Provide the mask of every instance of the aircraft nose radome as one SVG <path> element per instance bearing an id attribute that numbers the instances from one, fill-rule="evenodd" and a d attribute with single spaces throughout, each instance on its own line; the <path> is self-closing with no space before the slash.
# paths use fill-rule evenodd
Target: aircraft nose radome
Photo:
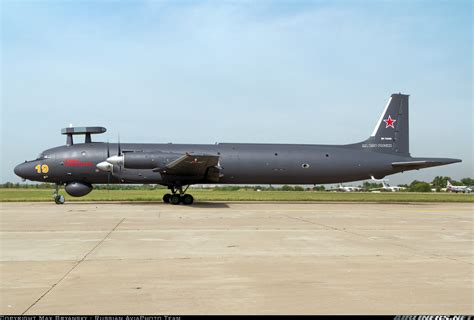
<path id="1" fill-rule="evenodd" d="M 18 165 L 14 168 L 14 173 L 18 176 L 22 178 L 26 178 L 27 174 L 27 167 L 25 163 L 22 163 Z"/>

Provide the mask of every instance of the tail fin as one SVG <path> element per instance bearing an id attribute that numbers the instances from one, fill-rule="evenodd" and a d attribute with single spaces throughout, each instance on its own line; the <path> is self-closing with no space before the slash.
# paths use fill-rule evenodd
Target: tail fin
<path id="1" fill-rule="evenodd" d="M 362 143 L 362 147 L 372 151 L 387 153 L 409 154 L 409 100 L 409 95 L 399 94 L 392 94 L 385 108 L 370 137 Z"/>
<path id="2" fill-rule="evenodd" d="M 449 180 L 447 180 L 447 187 L 448 187 L 452 186 Z"/>

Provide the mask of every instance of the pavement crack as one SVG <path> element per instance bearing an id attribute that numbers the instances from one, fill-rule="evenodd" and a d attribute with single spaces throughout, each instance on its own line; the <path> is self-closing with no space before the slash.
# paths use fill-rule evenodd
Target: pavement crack
<path id="1" fill-rule="evenodd" d="M 123 218 L 105 235 L 103 239 L 102 239 L 83 256 L 80 260 L 76 261 L 76 263 L 55 283 L 47 290 L 35 301 L 21 314 L 23 315 L 29 311 L 32 308 L 48 294 L 58 285 L 73 271 L 93 252 L 120 226 L 125 220 L 125 218 Z"/>
<path id="2" fill-rule="evenodd" d="M 343 232 L 360 237 L 367 238 L 364 235 L 353 232 L 347 230 L 334 227 L 320 223 L 319 223 L 309 220 L 296 217 L 286 216 L 287 218 L 301 221 L 312 224 L 318 225 L 324 227 L 324 228 L 333 230 Z"/>
<path id="3" fill-rule="evenodd" d="M 408 245 L 402 244 L 395 239 L 394 238 L 395 242 L 390 242 L 390 245 L 406 249 L 411 250 L 416 254 L 432 257 L 439 257 L 465 264 L 473 265 L 473 263 L 460 260 L 455 258 L 440 254 L 433 253 L 429 251 L 421 249 L 414 248 Z M 286 216 L 287 218 L 301 221 L 317 225 L 333 230 L 343 232 L 360 237 L 367 239 L 368 237 L 362 234 L 357 233 L 323 224 L 319 223 L 309 220 L 296 217 Z M 381 239 L 373 239 L 377 241 Z"/>

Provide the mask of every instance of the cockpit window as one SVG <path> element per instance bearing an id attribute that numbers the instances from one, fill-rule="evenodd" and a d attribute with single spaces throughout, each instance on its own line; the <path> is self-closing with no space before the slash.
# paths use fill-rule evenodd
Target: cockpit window
<path id="1" fill-rule="evenodd" d="M 40 153 L 36 160 L 40 160 L 49 158 L 49 156 L 44 154 L 45 153 L 41 153 L 41 155 Z"/>

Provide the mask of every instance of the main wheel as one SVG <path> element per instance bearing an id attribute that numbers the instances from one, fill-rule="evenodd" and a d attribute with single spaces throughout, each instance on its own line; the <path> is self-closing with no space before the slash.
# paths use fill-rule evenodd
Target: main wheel
<path id="1" fill-rule="evenodd" d="M 163 202 L 166 203 L 170 203 L 171 194 L 167 193 L 169 194 L 165 194 L 163 197 Z"/>
<path id="2" fill-rule="evenodd" d="M 187 205 L 191 205 L 192 204 L 194 200 L 192 195 L 188 194 L 185 194 L 185 195 L 181 197 L 183 198 L 181 200 L 183 204 Z"/>
<path id="3" fill-rule="evenodd" d="M 65 199 L 64 196 L 60 195 L 56 195 L 54 199 L 56 204 L 63 204 L 65 203 Z"/>
<path id="4" fill-rule="evenodd" d="M 174 194 L 170 196 L 170 203 L 174 205 L 178 205 L 181 201 L 181 196 L 178 194 Z"/>

